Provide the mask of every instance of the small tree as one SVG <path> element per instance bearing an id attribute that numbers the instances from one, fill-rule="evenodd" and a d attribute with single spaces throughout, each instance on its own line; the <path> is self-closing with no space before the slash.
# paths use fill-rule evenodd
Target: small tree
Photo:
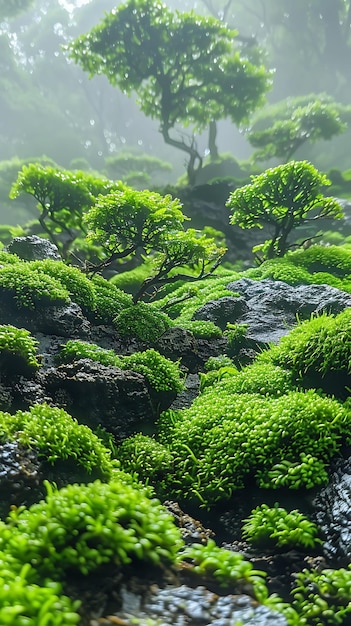
<path id="1" fill-rule="evenodd" d="M 17 179 L 11 187 L 10 198 L 14 199 L 25 193 L 31 195 L 37 200 L 40 213 L 39 221 L 43 231 L 58 248 L 64 259 L 68 257 L 73 242 L 85 229 L 83 222 L 83 214 L 92 206 L 97 195 L 116 187 L 117 183 L 97 178 L 85 172 L 73 172 L 39 164 L 33 163 L 28 165 L 24 165 L 18 175 Z"/>
<path id="2" fill-rule="evenodd" d="M 105 196 L 99 196 L 95 204 L 84 217 L 88 228 L 88 241 L 100 245 L 104 252 L 104 258 L 98 266 L 90 268 L 95 273 L 110 265 L 113 261 L 135 255 L 138 251 L 154 257 L 154 274 L 145 280 L 133 298 L 136 303 L 149 290 L 157 290 L 165 284 L 179 280 L 198 280 L 213 272 L 218 265 L 226 249 L 218 246 L 213 239 L 193 229 L 183 231 L 183 222 L 187 219 L 182 211 L 180 202 L 169 195 L 164 196 L 147 190 L 139 191 L 126 187 L 120 191 L 116 191 Z M 174 274 L 174 269 L 193 266 L 199 273 Z"/>
<path id="3" fill-rule="evenodd" d="M 246 136 L 253 147 L 258 149 L 252 156 L 253 161 L 260 161 L 276 158 L 285 162 L 289 161 L 298 149 L 307 142 L 314 143 L 320 140 L 329 140 L 333 137 L 344 132 L 347 127 L 347 121 L 351 116 L 351 107 L 347 107 L 335 102 L 333 99 L 322 94 L 316 96 L 312 94 L 302 98 L 288 99 L 268 108 L 258 117 L 257 126 L 268 123 L 270 126 L 261 130 L 251 130 Z"/>
<path id="4" fill-rule="evenodd" d="M 251 183 L 234 191 L 230 195 L 226 205 L 232 209 L 231 224 L 246 228 L 256 227 L 261 228 L 268 226 L 273 230 L 272 238 L 257 248 L 263 255 L 263 260 L 283 256 L 292 245 L 287 242 L 291 232 L 299 225 L 325 218 L 343 218 L 342 208 L 334 198 L 324 196 L 319 187 L 329 185 L 330 181 L 311 164 L 306 161 L 292 161 L 286 164 L 271 168 L 259 175 L 252 177 Z"/>
<path id="5" fill-rule="evenodd" d="M 188 167 L 189 183 L 194 182 L 196 167 L 201 167 L 202 159 L 196 148 L 194 136 L 188 141 L 177 138 L 171 133 L 178 124 L 191 125 L 198 131 L 204 130 L 211 121 L 229 118 L 236 124 L 246 123 L 250 115 L 262 103 L 264 94 L 270 87 L 270 73 L 260 64 L 253 63 L 235 47 L 234 42 L 237 33 L 223 25 L 219 20 L 211 17 L 205 18 L 192 12 L 188 13 L 173 12 L 159 0 L 130 0 L 115 9 L 87 34 L 81 36 L 68 46 L 69 54 L 91 77 L 97 74 L 105 74 L 112 85 L 119 87 L 129 95 L 134 91 L 138 94 L 140 108 L 147 116 L 159 120 L 161 132 L 166 143 L 186 152 L 189 158 Z"/>

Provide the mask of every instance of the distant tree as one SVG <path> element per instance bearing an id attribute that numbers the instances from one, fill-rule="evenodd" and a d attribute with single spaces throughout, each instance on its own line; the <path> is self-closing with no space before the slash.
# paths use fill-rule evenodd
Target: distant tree
<path id="1" fill-rule="evenodd" d="M 189 159 L 187 169 L 190 183 L 194 182 L 196 169 L 201 167 L 202 159 L 196 147 L 194 136 L 188 141 L 170 135 L 177 124 L 193 125 L 195 131 L 204 130 L 211 121 L 228 118 L 238 125 L 248 121 L 249 116 L 263 101 L 264 95 L 270 86 L 270 73 L 260 64 L 253 64 L 247 57 L 241 56 L 233 41 L 237 35 L 236 31 L 230 30 L 215 18 L 206 18 L 192 13 L 171 12 L 160 0 L 130 0 L 125 4 L 120 5 L 88 33 L 79 37 L 68 46 L 69 55 L 92 77 L 97 74 L 105 74 L 112 85 L 117 86 L 130 95 L 134 90 L 138 94 L 140 108 L 146 115 L 159 120 L 161 132 L 165 142 L 187 153 Z"/>
<path id="2" fill-rule="evenodd" d="M 109 178 L 121 178 L 127 184 L 133 187 L 138 186 L 140 182 L 144 188 L 148 186 L 152 183 L 154 176 L 163 172 L 169 172 L 173 169 L 171 164 L 156 157 L 145 154 L 135 154 L 127 152 L 122 152 L 109 156 L 105 158 L 106 170 Z"/>
<path id="3" fill-rule="evenodd" d="M 96 197 L 100 194 L 108 192 L 117 185 L 103 179 L 98 179 L 85 172 L 73 172 L 35 163 L 23 166 L 11 189 L 10 198 L 16 198 L 22 194 L 28 194 L 37 200 L 40 213 L 39 222 L 43 231 L 58 248 L 64 258 L 68 258 L 73 243 L 77 237 L 85 233 L 85 226 L 83 222 L 83 215 L 94 203 Z"/>
<path id="4" fill-rule="evenodd" d="M 302 224 L 328 217 L 334 219 L 343 217 L 342 209 L 339 203 L 333 198 L 324 196 L 320 190 L 321 186 L 328 186 L 331 182 L 311 164 L 305 161 L 289 161 L 291 162 L 267 170 L 260 175 L 252 177 L 251 183 L 232 192 L 227 202 L 227 206 L 232 209 L 231 224 L 244 228 L 263 227 L 267 226 L 273 230 L 273 236 L 255 249 L 260 251 L 264 260 L 283 256 L 292 245 L 288 240 L 293 229 Z"/>
<path id="5" fill-rule="evenodd" d="M 22 12 L 26 11 L 32 5 L 34 0 L 0 0 L 0 21 L 5 18 L 11 18 L 17 15 Z"/>
<path id="6" fill-rule="evenodd" d="M 272 120 L 272 125 L 262 130 L 255 130 L 255 123 L 253 129 L 246 136 L 253 147 L 258 148 L 251 157 L 255 161 L 269 160 L 273 157 L 286 162 L 291 159 L 298 149 L 307 142 L 313 143 L 320 140 L 329 140 L 333 137 L 344 132 L 347 127 L 346 119 L 351 119 L 351 108 L 336 102 L 330 97 L 326 97 L 322 94 L 318 96 L 312 94 L 303 98 L 290 98 L 265 109 L 258 119 L 258 127 Z"/>

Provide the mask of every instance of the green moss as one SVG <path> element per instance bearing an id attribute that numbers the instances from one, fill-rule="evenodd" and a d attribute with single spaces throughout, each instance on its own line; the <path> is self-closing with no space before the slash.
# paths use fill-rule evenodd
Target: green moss
<path id="1" fill-rule="evenodd" d="M 0 325 L 0 368 L 2 372 L 8 373 L 25 374 L 33 372 L 39 368 L 40 364 L 37 352 L 38 341 L 33 337 L 29 331 L 15 327 L 11 325 Z"/>
<path id="2" fill-rule="evenodd" d="M 350 250 L 341 246 L 333 245 L 326 246 L 318 245 L 314 245 L 306 249 L 289 253 L 288 258 L 291 262 L 298 266 L 306 269 L 309 273 L 326 272 L 340 278 L 344 278 L 351 275 L 351 254 Z"/>
<path id="3" fill-rule="evenodd" d="M 59 280 L 64 287 L 68 291 L 71 298 L 77 304 L 82 307 L 83 311 L 91 310 L 95 310 L 96 306 L 95 290 L 91 282 L 78 268 L 68 265 L 63 262 L 48 259 L 40 261 L 35 261 L 31 262 L 30 266 L 39 272 L 52 277 L 57 280 Z"/>
<path id="4" fill-rule="evenodd" d="M 313 386 L 317 385 L 328 392 L 327 374 L 336 373 L 343 373 L 348 376 L 351 371 L 351 310 L 347 309 L 336 316 L 324 314 L 302 322 L 281 339 L 279 344 L 260 354 L 257 360 L 262 363 L 271 363 L 290 370 L 296 382 L 309 386 L 309 379 L 311 378 Z M 337 393 L 336 384 L 335 380 L 335 393 Z"/>
<path id="5" fill-rule="evenodd" d="M 153 305 L 139 302 L 120 311 L 114 320 L 114 325 L 117 331 L 124 337 L 135 337 L 147 343 L 153 343 L 157 341 L 162 334 L 172 326 L 172 321 L 167 315 L 159 310 Z"/>
<path id="6" fill-rule="evenodd" d="M 306 569 L 296 575 L 295 580 L 295 585 L 292 591 L 294 598 L 293 605 L 307 625 L 316 626 L 324 625 L 329 626 L 349 623 L 349 618 L 351 611 L 350 596 L 351 576 L 350 565 L 348 568 L 315 570 L 315 569 L 308 570 Z"/>
<path id="7" fill-rule="evenodd" d="M 307 270 L 296 265 L 287 257 L 281 258 L 277 258 L 263 262 L 258 268 L 253 268 L 245 272 L 245 277 L 255 280 L 261 280 L 269 278 L 275 280 L 279 280 L 287 283 L 291 285 L 308 284 L 312 282 L 312 278 Z"/>
<path id="8" fill-rule="evenodd" d="M 114 320 L 123 309 L 132 306 L 132 295 L 127 294 L 99 275 L 95 275 L 91 280 L 94 288 L 96 306 L 93 317 L 98 322 L 106 324 L 112 324 Z"/>
<path id="9" fill-rule="evenodd" d="M 157 500 L 149 497 L 149 491 L 126 480 L 123 474 L 116 474 L 112 482 L 106 483 L 95 481 L 87 485 L 73 484 L 58 490 L 47 484 L 48 493 L 45 500 L 33 505 L 28 509 L 21 507 L 10 512 L 7 525 L 0 526 L 0 543 L 7 553 L 22 564 L 29 563 L 35 567 L 38 577 L 50 577 L 61 578 L 70 573 L 87 575 L 110 563 L 120 568 L 132 562 L 141 561 L 156 565 L 173 562 L 181 545 L 180 532 L 173 523 L 173 519 Z"/>
<path id="10" fill-rule="evenodd" d="M 167 474 L 172 472 L 173 466 L 173 458 L 171 452 L 163 445 L 153 438 L 141 434 L 137 434 L 123 441 L 117 450 L 116 454 L 123 470 L 131 474 L 135 474 L 140 481 L 156 488 L 163 482 Z M 161 494 L 160 489 L 157 489 L 159 497 L 167 498 L 167 492 Z"/>
<path id="11" fill-rule="evenodd" d="M 136 293 L 143 281 L 154 273 L 154 266 L 152 260 L 145 261 L 140 265 L 133 269 L 128 271 L 123 271 L 119 273 L 114 275 L 109 281 L 118 288 L 132 294 Z"/>
<path id="12" fill-rule="evenodd" d="M 221 393 L 244 393 L 259 394 L 265 396 L 279 396 L 293 390 L 295 387 L 292 380 L 292 376 L 290 372 L 278 366 L 268 363 L 266 364 L 256 362 L 239 370 L 232 365 L 219 368 L 217 371 L 211 371 L 206 374 L 201 374 L 201 388 L 202 392 L 206 388 L 222 380 Z"/>
<path id="13" fill-rule="evenodd" d="M 232 359 L 226 355 L 222 355 L 211 357 L 209 357 L 204 366 L 205 371 L 209 372 L 210 371 L 217 371 L 223 368 L 224 367 L 234 367 L 234 365 Z"/>
<path id="14" fill-rule="evenodd" d="M 174 457 L 174 474 L 167 477 L 167 486 L 173 497 L 181 499 L 194 499 L 208 505 L 218 501 L 230 499 L 233 491 L 244 488 L 253 478 L 258 480 L 262 472 L 270 470 L 272 466 L 286 459 L 294 463 L 301 462 L 301 453 L 309 454 L 327 465 L 330 459 L 339 451 L 342 441 L 347 441 L 351 420 L 351 413 L 335 400 L 319 396 L 313 389 L 305 392 L 292 391 L 275 398 L 245 393 L 232 393 L 230 377 L 209 388 L 196 399 L 190 408 L 177 415 L 177 419 L 161 421 L 159 440 L 168 446 Z M 238 377 L 234 374 L 233 381 Z"/>
<path id="15" fill-rule="evenodd" d="M 178 362 L 174 362 L 161 355 L 155 349 L 149 349 L 142 352 L 137 352 L 130 355 L 118 355 L 112 350 L 106 350 L 94 344 L 78 340 L 69 340 L 61 350 L 57 361 L 67 363 L 83 358 L 88 358 L 101 363 L 106 366 L 111 365 L 119 368 L 123 370 L 131 370 L 144 375 L 151 387 L 158 392 L 164 392 L 162 391 L 177 393 L 183 390 L 184 386 Z"/>
<path id="16" fill-rule="evenodd" d="M 318 535 L 318 527 L 300 512 L 296 509 L 289 512 L 284 508 L 280 506 L 276 503 L 274 507 L 270 507 L 266 504 L 259 505 L 253 510 L 248 518 L 244 520 L 242 531 L 243 538 L 256 545 L 265 546 L 273 544 L 279 547 L 288 549 L 297 548 L 314 548 L 322 542 Z"/>
<path id="17" fill-rule="evenodd" d="M 3 294 L 9 294 L 15 301 L 18 308 L 25 307 L 33 310 L 37 305 L 60 304 L 67 304 L 69 301 L 69 292 L 60 281 L 37 270 L 30 263 L 24 262 L 18 262 L 13 264 L 8 264 L 0 268 L 0 284 Z"/>
<path id="18" fill-rule="evenodd" d="M 193 334 L 195 338 L 202 339 L 213 339 L 222 337 L 222 332 L 220 328 L 211 321 L 189 320 L 183 317 L 179 317 L 177 320 L 177 325 L 189 331 Z"/>
<path id="19" fill-rule="evenodd" d="M 271 469 L 257 473 L 257 479 L 258 485 L 262 488 L 274 489 L 284 487 L 291 489 L 309 489 L 318 485 L 322 485 L 327 483 L 329 479 L 325 463 L 319 460 L 310 454 L 300 453 L 300 461 L 293 462 L 287 459 L 273 465 Z"/>
<path id="20" fill-rule="evenodd" d="M 107 479 L 111 474 L 113 465 L 110 459 L 110 452 L 88 426 L 80 424 L 66 412 L 62 409 L 44 404 L 32 406 L 29 411 L 18 411 L 13 415 L 1 412 L 0 437 L 2 441 L 15 440 L 28 447 L 37 449 L 40 457 L 52 464 L 60 460 L 73 460 L 77 465 L 82 467 L 88 472 L 97 472 Z"/>

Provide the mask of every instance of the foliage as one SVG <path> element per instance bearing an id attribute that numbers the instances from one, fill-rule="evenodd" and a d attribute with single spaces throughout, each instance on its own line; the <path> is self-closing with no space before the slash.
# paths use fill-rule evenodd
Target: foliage
<path id="1" fill-rule="evenodd" d="M 294 599 L 293 605 L 304 620 L 312 626 L 318 626 L 322 623 L 328 626 L 347 623 L 351 611 L 350 594 L 351 574 L 350 567 L 337 569 L 322 569 L 321 571 L 305 569 L 297 574 L 295 580 L 295 584 L 292 592 Z"/>
<path id="2" fill-rule="evenodd" d="M 136 154 L 123 151 L 117 154 L 114 154 L 105 158 L 105 162 L 108 176 L 114 179 L 122 179 L 127 185 L 136 186 L 135 181 L 137 175 L 142 175 L 144 185 L 149 187 L 155 176 L 159 177 L 162 172 L 169 172 L 173 169 L 171 164 L 162 160 L 157 157 L 146 154 Z"/>
<path id="3" fill-rule="evenodd" d="M 116 474 L 112 482 L 104 483 L 98 480 L 88 484 L 72 484 L 58 490 L 46 482 L 48 492 L 45 500 L 33 505 L 28 509 L 21 507 L 10 512 L 7 524 L 0 528 L 0 544 L 20 563 L 32 563 L 39 577 L 53 576 L 57 578 L 72 573 L 87 575 L 108 563 L 122 567 L 136 560 L 158 565 L 173 561 L 181 545 L 180 532 L 175 526 L 172 518 L 156 499 L 150 499 L 148 490 L 127 481 L 122 474 Z"/>
<path id="4" fill-rule="evenodd" d="M 5 18 L 12 18 L 18 14 L 22 12 L 27 10 L 33 2 L 33 0 L 0 0 L 0 22 Z"/>
<path id="5" fill-rule="evenodd" d="M 38 342 L 31 334 L 28 330 L 18 328 L 11 325 L 0 325 L 0 358 L 1 370 L 6 371 L 9 367 L 9 360 L 11 363 L 11 357 L 17 357 L 15 360 L 17 373 L 23 373 L 29 370 L 33 372 L 39 368 L 40 364 L 37 352 Z M 10 370 L 13 370 L 11 365 Z"/>
<path id="6" fill-rule="evenodd" d="M 268 240 L 259 248 L 262 252 L 264 259 L 283 256 L 291 246 L 288 239 L 293 229 L 312 220 L 324 218 L 341 218 L 343 215 L 341 207 L 334 198 L 325 197 L 319 190 L 322 185 L 327 186 L 329 182 L 325 175 L 320 173 L 314 166 L 306 161 L 292 161 L 287 164 L 268 169 L 260 175 L 252 177 L 251 183 L 232 192 L 227 202 L 227 206 L 232 209 L 231 223 L 242 228 L 262 227 L 267 226 L 273 231 L 272 238 Z"/>
<path id="7" fill-rule="evenodd" d="M 122 336 L 129 337 L 135 337 L 147 343 L 153 343 L 157 341 L 161 335 L 173 325 L 171 319 L 164 313 L 151 304 L 147 304 L 143 302 L 139 302 L 131 306 L 121 310 L 114 320 L 114 325 L 116 329 Z"/>
<path id="8" fill-rule="evenodd" d="M 343 246 L 331 245 L 326 246 L 315 244 L 305 249 L 297 250 L 290 253 L 287 258 L 291 262 L 313 274 L 320 272 L 327 272 L 338 278 L 351 277 L 351 253 L 349 249 Z"/>
<path id="9" fill-rule="evenodd" d="M 257 480 L 259 487 L 263 488 L 274 489 L 284 487 L 291 489 L 309 489 L 319 485 L 327 484 L 328 480 L 328 474 L 325 468 L 325 463 L 319 460 L 310 454 L 300 453 L 300 461 L 292 462 L 287 459 L 283 460 L 279 463 L 274 464 L 271 469 L 257 474 Z"/>
<path id="10" fill-rule="evenodd" d="M 247 334 L 248 328 L 248 324 L 227 323 L 226 332 L 225 330 L 224 334 L 227 338 L 228 343 L 227 350 L 228 355 L 233 357 L 236 356 L 245 343 L 245 339 Z"/>
<path id="11" fill-rule="evenodd" d="M 261 130 L 251 130 L 246 137 L 254 148 L 258 148 L 252 156 L 254 161 L 268 160 L 274 157 L 287 163 L 302 145 L 308 141 L 313 143 L 319 140 L 330 140 L 333 136 L 343 133 L 348 126 L 343 120 L 342 110 L 347 108 L 337 103 L 324 98 L 322 94 L 311 94 L 309 102 L 300 103 L 300 98 L 294 99 L 290 98 L 280 103 L 273 105 L 272 109 L 276 112 L 280 104 L 281 115 L 273 118 L 272 126 Z M 269 120 L 269 108 L 267 114 Z M 262 122 L 262 113 L 260 118 Z"/>
<path id="12" fill-rule="evenodd" d="M 235 367 L 231 358 L 224 354 L 217 356 L 209 357 L 205 363 L 204 368 L 206 372 L 213 371 L 217 371 L 224 367 Z"/>
<path id="13" fill-rule="evenodd" d="M 301 513 L 296 509 L 289 512 L 284 508 L 280 507 L 277 502 L 274 507 L 270 507 L 266 504 L 259 505 L 253 510 L 248 518 L 243 520 L 242 533 L 243 537 L 256 545 L 268 545 L 272 542 L 279 547 L 288 549 L 293 548 L 315 548 L 317 544 L 322 542 L 318 537 L 318 527 Z"/>
<path id="14" fill-rule="evenodd" d="M 94 344 L 78 340 L 69 340 L 61 350 L 58 358 L 59 362 L 71 362 L 78 359 L 87 358 L 97 361 L 107 366 L 111 365 L 124 370 L 131 370 L 144 375 L 151 387 L 156 391 L 168 391 L 177 393 L 184 388 L 179 369 L 179 364 L 171 361 L 153 349 L 149 349 L 142 352 L 136 352 L 130 355 L 118 355 L 112 350 L 104 349 Z"/>
<path id="15" fill-rule="evenodd" d="M 268 594 L 264 578 L 267 574 L 262 571 L 254 569 L 252 564 L 246 560 L 241 553 L 218 547 L 213 539 L 209 539 L 205 545 L 194 543 L 184 548 L 179 554 L 178 559 L 180 563 L 189 561 L 191 565 L 191 571 L 203 577 L 212 577 L 223 587 L 227 588 L 234 583 L 239 585 L 245 583 L 247 589 L 247 582 L 252 588 L 252 593 L 255 597 L 255 591 L 260 596 L 264 593 Z"/>
<path id="16" fill-rule="evenodd" d="M 63 305 L 69 303 L 69 292 L 60 281 L 50 276 L 39 271 L 28 262 L 18 262 L 0 267 L 0 287 L 3 293 L 12 296 L 18 308 L 25 307 L 33 310 L 39 305 L 59 304 Z"/>
<path id="17" fill-rule="evenodd" d="M 194 139 L 188 143 L 170 136 L 170 131 L 178 124 L 194 124 L 197 129 L 202 130 L 213 120 L 231 118 L 237 125 L 245 122 L 250 114 L 262 103 L 264 94 L 270 86 L 270 75 L 260 63 L 255 64 L 232 44 L 237 32 L 227 28 L 220 21 L 213 18 L 205 18 L 192 12 L 188 13 L 173 12 L 158 0 L 130 0 L 105 16 L 103 20 L 88 33 L 77 38 L 68 48 L 70 56 L 91 76 L 104 73 L 111 84 L 130 94 L 135 90 L 138 95 L 140 108 L 146 115 L 159 120 L 161 133 L 166 142 L 188 153 L 189 157 L 188 175 L 191 183 L 196 159 L 201 163 L 201 158 L 194 145 Z"/>
<path id="18" fill-rule="evenodd" d="M 349 375 L 351 364 L 351 311 L 347 309 L 338 315 L 328 315 L 324 313 L 301 322 L 285 336 L 281 339 L 279 344 L 262 353 L 257 359 L 262 363 L 272 363 L 291 371 L 294 380 L 307 386 L 317 384 L 327 392 L 329 392 L 327 375 L 334 372 Z M 334 384 L 333 392 L 337 393 L 339 391 Z"/>
<path id="19" fill-rule="evenodd" d="M 166 485 L 173 496 L 182 500 L 192 498 L 206 505 L 230 498 L 233 491 L 244 488 L 250 479 L 256 478 L 284 459 L 294 462 L 301 462 L 301 453 L 309 454 L 325 464 L 337 453 L 343 440 L 347 441 L 349 434 L 350 412 L 335 400 L 319 396 L 313 389 L 305 392 L 291 391 L 277 397 L 265 397 L 257 394 L 237 393 L 235 388 L 238 375 L 234 374 L 207 389 L 195 399 L 192 405 L 173 418 L 159 421 L 159 440 L 169 447 L 174 459 L 174 473 L 168 477 Z M 264 385 L 269 380 L 268 370 Z"/>
<path id="20" fill-rule="evenodd" d="M 13 415 L 2 412 L 1 416 L 0 437 L 2 441 L 15 440 L 26 447 L 35 448 L 38 452 L 40 457 L 53 464 L 60 460 L 70 459 L 90 473 L 97 472 L 107 478 L 111 475 L 112 467 L 110 456 L 110 452 L 88 426 L 80 424 L 63 409 L 52 407 L 46 404 L 33 405 L 28 411 L 18 411 Z"/>

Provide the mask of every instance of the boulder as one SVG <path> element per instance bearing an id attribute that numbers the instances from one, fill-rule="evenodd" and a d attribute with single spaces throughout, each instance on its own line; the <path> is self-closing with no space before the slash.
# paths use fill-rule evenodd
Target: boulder
<path id="1" fill-rule="evenodd" d="M 36 235 L 29 235 L 31 236 L 15 237 L 7 247 L 7 251 L 12 254 L 15 254 L 23 260 L 31 261 L 48 259 L 60 261 L 62 259 L 59 253 L 57 246 L 48 240 L 41 238 Z"/>

